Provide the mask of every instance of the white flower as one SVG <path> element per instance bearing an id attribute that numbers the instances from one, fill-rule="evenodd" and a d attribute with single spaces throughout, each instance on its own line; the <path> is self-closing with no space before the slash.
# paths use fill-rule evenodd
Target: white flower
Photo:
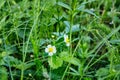
<path id="1" fill-rule="evenodd" d="M 64 41 L 66 44 L 66 46 L 70 46 L 70 39 L 69 41 L 68 35 L 64 35 Z"/>
<path id="2" fill-rule="evenodd" d="M 30 73 L 27 75 L 32 76 L 32 74 Z"/>
<path id="3" fill-rule="evenodd" d="M 55 36 L 53 35 L 50 36 L 53 38 L 55 38 Z"/>
<path id="4" fill-rule="evenodd" d="M 51 56 L 56 53 L 56 47 L 51 45 L 49 45 L 45 48 L 45 52 L 48 53 L 49 56 Z"/>
<path id="5" fill-rule="evenodd" d="M 33 58 L 35 56 L 31 54 L 30 57 Z"/>

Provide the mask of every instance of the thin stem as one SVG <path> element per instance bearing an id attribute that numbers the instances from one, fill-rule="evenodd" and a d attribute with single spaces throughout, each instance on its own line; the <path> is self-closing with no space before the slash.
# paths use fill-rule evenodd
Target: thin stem
<path id="1" fill-rule="evenodd" d="M 13 76 L 11 68 L 10 61 L 7 60 L 8 68 L 10 72 L 10 74 L 11 80 L 13 80 Z M 6 42 L 4 38 L 5 51 L 6 53 L 7 51 L 7 49 Z M 7 52 L 7 57 L 8 59 L 9 54 Z M 3 38 L 5 36 L 3 33 Z M 3 29 L 3 31 L 4 31 L 4 30 Z"/>
<path id="2" fill-rule="evenodd" d="M 88 68 L 93 60 L 97 54 L 98 52 L 101 48 L 111 36 L 115 34 L 116 32 L 120 30 L 120 25 L 119 27 L 115 29 L 104 38 L 103 39 L 91 52 L 89 53 L 91 54 L 95 52 L 94 56 L 93 56 L 85 68 L 84 67 L 83 73 L 85 73 L 88 69 Z M 84 76 L 81 76 L 81 80 L 83 77 Z M 96 52 L 94 51 L 97 50 Z"/>
<path id="3" fill-rule="evenodd" d="M 70 27 L 70 50 L 69 51 L 71 55 L 72 53 L 72 32 L 73 20 L 73 16 L 71 14 L 71 19 L 70 24 L 71 22 Z"/>
<path id="4" fill-rule="evenodd" d="M 69 62 L 64 72 L 61 80 L 64 80 L 65 75 L 70 65 L 70 64 Z"/>
<path id="5" fill-rule="evenodd" d="M 74 3 L 71 3 L 72 11 L 71 9 L 70 18 L 70 43 L 69 54 L 72 54 L 72 28 L 73 24 L 74 20 L 73 22 L 74 18 L 74 13 L 76 5 L 76 0 L 72 1 Z M 69 62 L 64 72 L 61 80 L 63 80 L 68 69 L 71 64 Z"/>
<path id="6" fill-rule="evenodd" d="M 34 13 L 34 23 L 33 24 L 30 32 L 28 38 L 26 45 L 25 52 L 23 55 L 23 64 L 25 62 L 26 58 L 27 51 L 29 42 L 30 42 L 30 39 L 32 35 L 32 33 L 36 26 L 38 19 L 39 15 L 41 15 L 41 13 L 45 7 L 46 5 L 45 3 L 44 5 L 41 9 L 37 14 L 37 16 L 35 12 Z M 21 73 L 21 80 L 23 80 L 24 70 L 22 68 Z M 35 4 L 38 2 L 35 0 Z"/>
<path id="7" fill-rule="evenodd" d="M 72 54 L 72 29 L 73 21 L 73 17 L 71 18 L 70 31 L 70 43 L 69 54 Z M 69 62 L 64 72 L 61 80 L 63 80 L 68 69 L 70 65 L 70 64 Z M 71 16 L 72 16 L 72 15 L 71 14 Z"/>
<path id="8" fill-rule="evenodd" d="M 10 62 L 8 60 L 8 63 L 9 67 L 8 65 L 9 68 L 11 80 L 13 80 L 12 71 L 11 72 Z M 8 57 L 8 56 L 7 55 L 7 57 Z"/>
<path id="9" fill-rule="evenodd" d="M 56 5 L 57 9 L 57 16 L 58 14 L 57 21 L 58 24 L 57 25 L 57 32 L 60 33 L 59 31 L 60 23 L 60 14 L 59 7 L 60 6 Z M 58 5 L 58 0 L 56 2 Z"/>
<path id="10" fill-rule="evenodd" d="M 50 66 L 50 80 L 52 80 L 51 70 L 52 71 L 51 67 Z M 50 61 L 51 59 L 51 64 L 52 62 L 52 55 Z"/>
<path id="11" fill-rule="evenodd" d="M 23 68 L 21 71 L 21 79 L 19 80 L 23 80 L 24 70 Z"/>

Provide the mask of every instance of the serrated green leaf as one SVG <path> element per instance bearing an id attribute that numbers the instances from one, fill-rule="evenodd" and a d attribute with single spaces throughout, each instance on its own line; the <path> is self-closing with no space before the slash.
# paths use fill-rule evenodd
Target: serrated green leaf
<path id="1" fill-rule="evenodd" d="M 68 33 L 70 32 L 70 22 L 66 21 L 64 21 L 65 26 L 66 24 L 65 32 Z M 80 24 L 76 24 L 72 26 L 72 32 L 76 32 L 80 30 L 79 25 Z"/>
<path id="2" fill-rule="evenodd" d="M 58 2 L 58 5 L 63 7 L 64 8 L 69 9 L 67 10 L 71 10 L 71 7 L 68 5 L 62 2 Z"/>
<path id="3" fill-rule="evenodd" d="M 97 0 L 89 0 L 84 2 L 83 1 L 82 6 L 84 3 L 84 5 L 95 1 Z"/>
<path id="4" fill-rule="evenodd" d="M 86 12 L 98 18 L 99 18 L 96 14 L 91 11 L 91 10 L 86 9 L 82 11 L 85 12 Z"/>
<path id="5" fill-rule="evenodd" d="M 74 65 L 79 66 L 80 66 L 80 62 L 79 59 L 78 59 L 74 57 L 71 56 L 73 55 L 71 55 L 67 52 L 61 52 L 60 55 L 61 59 L 66 62 L 68 62 Z"/>
<path id="6" fill-rule="evenodd" d="M 95 75 L 95 76 L 99 76 L 102 77 L 108 74 L 109 72 L 110 71 L 106 68 L 100 68 L 99 71 L 98 69 Z"/>
<path id="7" fill-rule="evenodd" d="M 51 68 L 56 69 L 62 66 L 63 62 L 64 61 L 60 58 L 56 56 L 55 56 L 48 58 L 48 62 Z"/>
<path id="8" fill-rule="evenodd" d="M 80 30 L 79 25 L 80 24 L 75 24 L 77 25 L 73 25 L 72 28 L 72 32 L 76 32 Z"/>
<path id="9" fill-rule="evenodd" d="M 76 9 L 77 11 L 81 11 L 84 10 L 85 6 L 86 5 L 79 5 Z"/>
<path id="10" fill-rule="evenodd" d="M 64 23 L 66 27 L 70 28 L 70 22 L 68 21 L 64 21 Z"/>
<path id="11" fill-rule="evenodd" d="M 15 65 L 18 65 L 22 63 L 21 61 L 14 57 L 10 56 L 5 56 L 3 59 L 5 63 L 6 66 L 9 66 L 10 63 L 11 67 L 15 67 Z M 9 64 L 8 65 L 8 63 L 9 63 Z"/>
<path id="12" fill-rule="evenodd" d="M 114 40 L 110 40 L 110 43 L 113 44 L 120 44 L 120 39 L 116 40 L 118 39 Z"/>
<path id="13" fill-rule="evenodd" d="M 16 65 L 14 65 L 14 67 L 21 70 L 22 69 L 26 70 L 27 69 L 33 66 L 34 65 L 36 64 L 32 62 L 33 63 L 23 63 Z"/>

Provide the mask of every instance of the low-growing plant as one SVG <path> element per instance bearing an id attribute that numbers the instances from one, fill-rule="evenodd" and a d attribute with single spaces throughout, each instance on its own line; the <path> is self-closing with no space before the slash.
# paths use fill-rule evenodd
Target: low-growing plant
<path id="1" fill-rule="evenodd" d="M 119 10 L 120 12 L 119 0 L 0 0 L 0 40 L 0 80 L 120 80 L 120 24 L 119 17 L 120 15 Z"/>

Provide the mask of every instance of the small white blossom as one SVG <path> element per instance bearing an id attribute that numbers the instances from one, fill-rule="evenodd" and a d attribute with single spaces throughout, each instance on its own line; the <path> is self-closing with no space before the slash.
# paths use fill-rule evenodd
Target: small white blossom
<path id="1" fill-rule="evenodd" d="M 70 39 L 69 41 L 68 35 L 64 35 L 64 41 L 66 44 L 66 46 L 70 46 Z"/>
<path id="2" fill-rule="evenodd" d="M 30 73 L 27 75 L 32 76 L 32 74 Z"/>
<path id="3" fill-rule="evenodd" d="M 33 58 L 35 56 L 31 54 L 30 57 Z"/>
<path id="4" fill-rule="evenodd" d="M 55 36 L 53 35 L 50 37 L 55 38 Z"/>
<path id="5" fill-rule="evenodd" d="M 51 56 L 56 53 L 56 47 L 51 45 L 49 45 L 45 48 L 45 52 L 48 53 L 49 56 Z"/>

